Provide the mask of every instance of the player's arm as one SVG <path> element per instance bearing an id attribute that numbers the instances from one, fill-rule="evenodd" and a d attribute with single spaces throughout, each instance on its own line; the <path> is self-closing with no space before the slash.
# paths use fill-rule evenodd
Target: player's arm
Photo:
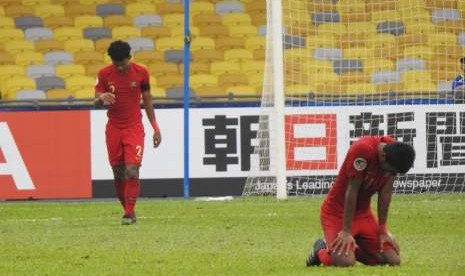
<path id="1" fill-rule="evenodd" d="M 100 71 L 97 78 L 97 83 L 95 87 L 95 92 L 94 105 L 96 108 L 100 108 L 104 106 L 105 105 L 109 105 L 114 103 L 115 101 L 115 97 L 113 93 L 107 92 L 106 91 L 105 81 L 103 76 L 102 75 Z"/>
<path id="2" fill-rule="evenodd" d="M 142 86 L 142 98 L 143 104 L 147 117 L 149 120 L 151 124 L 154 131 L 153 140 L 154 146 L 155 148 L 159 146 L 161 142 L 161 133 L 156 119 L 154 110 L 153 105 L 152 98 L 150 90 L 150 85 L 147 83 L 143 83 Z"/>
<path id="3" fill-rule="evenodd" d="M 389 207 L 391 200 L 394 180 L 394 176 L 391 176 L 387 181 L 387 182 L 383 187 L 378 193 L 378 221 L 379 225 L 378 234 L 378 240 L 379 244 L 380 252 L 383 252 L 383 244 L 387 242 L 392 244 L 395 250 L 399 255 L 399 247 L 397 243 L 387 229 L 387 220 Z"/>
<path id="4" fill-rule="evenodd" d="M 358 193 L 360 188 L 362 184 L 362 180 L 353 178 L 352 177 L 349 181 L 345 194 L 345 198 L 343 220 L 343 229 L 339 232 L 337 237 L 331 245 L 332 250 L 339 255 L 343 254 L 348 255 L 350 250 L 351 251 L 355 250 L 356 244 L 354 239 L 351 233 L 352 223 L 355 212 L 357 201 Z"/>

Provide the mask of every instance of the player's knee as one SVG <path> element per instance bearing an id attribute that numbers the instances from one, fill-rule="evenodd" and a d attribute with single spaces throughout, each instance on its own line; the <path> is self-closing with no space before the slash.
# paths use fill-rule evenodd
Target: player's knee
<path id="1" fill-rule="evenodd" d="M 116 166 L 112 168 L 114 169 L 113 170 L 114 178 L 116 181 L 120 181 L 125 179 L 125 170 L 123 166 Z"/>
<path id="2" fill-rule="evenodd" d="M 126 168 L 126 178 L 129 179 L 138 179 L 139 177 L 139 167 L 135 165 L 127 165 Z"/>
<path id="3" fill-rule="evenodd" d="M 385 264 L 392 266 L 396 266 L 400 265 L 401 261 L 400 260 L 400 256 L 393 250 L 387 250 L 381 255 L 383 255 L 384 263 Z"/>
<path id="4" fill-rule="evenodd" d="M 333 266 L 342 267 L 347 267 L 355 265 L 356 259 L 355 260 L 355 256 L 352 252 L 352 254 L 346 255 L 340 255 L 342 256 L 337 255 L 333 255 L 332 258 L 332 264 Z"/>

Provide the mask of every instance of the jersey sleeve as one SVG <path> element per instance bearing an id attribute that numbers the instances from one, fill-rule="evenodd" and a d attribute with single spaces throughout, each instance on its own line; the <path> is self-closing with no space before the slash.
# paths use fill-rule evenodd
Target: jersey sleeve
<path id="1" fill-rule="evenodd" d="M 151 90 L 150 89 L 150 79 L 148 71 L 144 68 L 142 71 L 141 89 L 142 92 Z"/>
<path id="2" fill-rule="evenodd" d="M 106 87 L 105 83 L 106 83 L 105 79 L 102 73 L 102 71 L 101 70 L 98 74 L 95 87 L 95 93 L 102 93 L 106 92 Z"/>
<path id="3" fill-rule="evenodd" d="M 346 157 L 346 160 L 344 169 L 349 179 L 356 179 L 363 180 L 366 172 L 366 168 L 367 168 L 371 159 L 371 154 L 372 150 L 368 144 L 357 142 L 350 147 Z"/>

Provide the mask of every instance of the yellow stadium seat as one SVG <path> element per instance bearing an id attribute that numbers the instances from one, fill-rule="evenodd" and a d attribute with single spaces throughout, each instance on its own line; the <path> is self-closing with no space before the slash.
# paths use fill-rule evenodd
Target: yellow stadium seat
<path id="1" fill-rule="evenodd" d="M 0 66 L 0 84 L 3 83 L 4 80 L 17 76 L 24 76 L 26 72 L 24 67 L 19 65 L 15 65 L 4 65 Z M 1 84 L 0 87 L 1 89 Z"/>
<path id="2" fill-rule="evenodd" d="M 401 16 L 399 12 L 395 10 L 384 10 L 382 11 L 376 11 L 372 13 L 372 22 L 376 24 L 386 21 L 399 21 L 401 20 Z"/>
<path id="3" fill-rule="evenodd" d="M 398 10 L 414 9 L 416 8 L 425 6 L 425 0 L 398 0 L 396 6 Z"/>
<path id="4" fill-rule="evenodd" d="M 235 62 L 217 61 L 218 62 L 213 62 L 211 65 L 211 73 L 215 75 L 220 75 L 228 73 L 239 73 L 240 71 L 240 67 L 239 63 Z"/>
<path id="5" fill-rule="evenodd" d="M 106 53 L 109 46 L 113 41 L 113 39 L 109 38 L 104 38 L 95 41 L 95 51 L 103 53 Z"/>
<path id="6" fill-rule="evenodd" d="M 171 36 L 174 37 L 180 36 L 184 36 L 184 26 L 177 26 L 171 28 Z M 191 38 L 192 36 L 194 39 L 200 35 L 200 31 L 199 28 L 195 27 L 190 27 Z"/>
<path id="7" fill-rule="evenodd" d="M 405 92 L 435 92 L 437 91 L 437 87 L 435 83 L 430 81 L 426 81 L 428 82 L 422 82 L 404 83 L 403 86 L 402 91 Z"/>
<path id="8" fill-rule="evenodd" d="M 90 5 L 94 4 L 95 5 L 99 4 L 103 2 L 104 2 L 106 1 L 96 0 L 79 0 L 78 2 L 81 4 L 86 5 Z"/>
<path id="9" fill-rule="evenodd" d="M 114 39 L 118 39 L 125 40 L 129 38 L 139 37 L 141 36 L 141 32 L 138 28 L 130 26 L 120 26 L 122 27 L 117 27 L 113 28 L 112 33 L 112 35 Z"/>
<path id="10" fill-rule="evenodd" d="M 433 47 L 435 46 L 439 46 L 456 45 L 457 43 L 457 36 L 453 33 L 445 32 L 441 32 L 439 33 L 432 33 L 428 34 L 428 39 L 429 45 Z"/>
<path id="11" fill-rule="evenodd" d="M 64 7 L 60 5 L 55 5 L 49 4 L 51 5 L 40 5 L 36 6 L 35 11 L 36 15 L 43 18 L 49 17 L 64 16 L 65 14 Z"/>
<path id="12" fill-rule="evenodd" d="M 7 53 L 1 52 L 0 53 L 0 66 L 5 65 L 15 64 L 15 60 L 13 56 Z"/>
<path id="13" fill-rule="evenodd" d="M 80 0 L 52 0 L 51 2 L 54 4 L 59 4 L 64 6 L 74 4 L 79 4 L 80 2 Z"/>
<path id="14" fill-rule="evenodd" d="M 426 46 L 428 43 L 428 35 L 426 34 L 405 34 L 397 37 L 397 44 L 400 49 L 413 46 L 418 46 L 422 45 Z"/>
<path id="15" fill-rule="evenodd" d="M 407 58 L 417 58 L 421 59 L 428 60 L 432 58 L 434 54 L 433 50 L 430 47 L 426 46 L 414 46 L 412 47 L 407 47 L 404 49 L 403 56 Z"/>
<path id="16" fill-rule="evenodd" d="M 239 26 L 229 26 L 228 29 L 231 37 L 248 38 L 252 37 L 256 37 L 258 35 L 258 31 L 256 26 L 250 25 L 249 26 L 245 25 L 241 25 Z"/>
<path id="17" fill-rule="evenodd" d="M 160 62 L 164 61 L 164 56 L 163 52 L 157 52 L 150 50 L 146 50 L 148 51 L 139 51 L 135 53 L 133 57 L 136 62 L 140 62 L 145 63 L 147 64 L 156 62 Z"/>
<path id="18" fill-rule="evenodd" d="M 245 44 L 246 49 L 252 50 L 261 49 L 265 49 L 266 47 L 266 41 L 265 37 L 257 36 L 253 37 L 250 37 L 246 39 Z"/>
<path id="19" fill-rule="evenodd" d="M 96 86 L 95 85 L 95 78 L 86 76 L 80 76 L 76 75 L 65 79 L 65 85 L 68 90 L 72 91 L 76 91 L 90 87 Z"/>
<path id="20" fill-rule="evenodd" d="M 212 25 L 204 26 L 200 27 L 200 35 L 213 38 L 220 38 L 229 36 L 229 29 L 224 26 L 219 24 L 217 25 Z"/>
<path id="21" fill-rule="evenodd" d="M 303 60 L 308 61 L 309 59 L 313 59 L 313 49 L 301 48 L 289 48 L 284 51 L 284 55 L 287 63 L 291 61 L 294 62 L 299 62 Z"/>
<path id="22" fill-rule="evenodd" d="M 65 7 L 65 15 L 70 17 L 74 17 L 84 15 L 96 15 L 96 5 L 94 4 L 89 5 L 83 4 L 78 4 L 74 5 L 70 5 Z"/>
<path id="23" fill-rule="evenodd" d="M 210 72 L 210 64 L 201 62 L 191 62 L 190 65 L 190 74 L 209 74 Z M 180 69 L 181 69 L 180 72 L 182 75 L 184 72 L 184 66 L 181 66 Z"/>
<path id="24" fill-rule="evenodd" d="M 207 2 L 194 2 L 190 4 L 190 13 L 194 16 L 200 14 L 209 14 L 214 13 L 215 9 L 215 8 L 214 4 Z"/>
<path id="25" fill-rule="evenodd" d="M 222 16 L 222 22 L 225 26 L 230 27 L 228 26 L 246 25 L 250 25 L 252 24 L 250 15 L 243 13 L 229 13 Z"/>
<path id="26" fill-rule="evenodd" d="M 5 52 L 9 53 L 10 54 L 15 55 L 22 52 L 29 51 L 34 51 L 34 43 L 30 41 L 26 40 L 14 40 L 12 41 L 6 42 L 4 46 Z"/>
<path id="27" fill-rule="evenodd" d="M 410 71 L 406 71 L 402 74 L 401 79 L 404 84 L 408 83 L 417 82 L 431 82 L 432 80 L 431 72 L 430 71 L 422 70 L 412 70 Z"/>
<path id="28" fill-rule="evenodd" d="M 218 80 L 217 76 L 213 75 L 205 74 L 200 74 L 198 75 L 191 75 L 190 78 L 190 84 L 192 88 L 197 89 L 203 87 L 214 87 L 218 86 Z"/>
<path id="29" fill-rule="evenodd" d="M 157 5 L 157 7 L 158 13 L 163 15 L 166 14 L 170 14 L 183 13 L 184 11 L 184 9 L 183 4 L 179 3 L 175 3 L 163 2 Z"/>
<path id="30" fill-rule="evenodd" d="M 224 50 L 241 48 L 245 48 L 245 41 L 243 38 L 237 37 L 225 37 L 223 38 L 217 38 L 215 41 L 216 49 L 220 50 Z"/>
<path id="31" fill-rule="evenodd" d="M 95 62 L 97 63 L 93 63 L 86 65 L 86 75 L 89 76 L 90 76 L 95 78 L 100 70 L 109 64 L 102 62 Z"/>
<path id="32" fill-rule="evenodd" d="M 74 53 L 74 59 L 75 63 L 85 65 L 98 62 L 103 62 L 104 58 L 103 59 L 103 55 L 101 52 L 93 51 L 79 51 Z"/>
<path id="33" fill-rule="evenodd" d="M 49 0 L 23 0 L 19 1 L 24 5 L 27 6 L 31 6 L 46 5 L 51 3 L 51 1 Z"/>
<path id="34" fill-rule="evenodd" d="M 371 13 L 375 11 L 391 10 L 395 10 L 396 5 L 396 1 L 388 0 L 366 0 L 366 11 L 369 13 Z"/>
<path id="35" fill-rule="evenodd" d="M 158 87 L 152 86 L 150 91 L 152 96 L 152 97 L 157 98 L 166 98 L 166 94 L 165 89 Z"/>
<path id="36" fill-rule="evenodd" d="M 341 23 L 323 23 L 318 26 L 318 34 L 325 34 L 342 35 L 346 33 L 347 33 L 347 28 L 345 24 Z"/>
<path id="37" fill-rule="evenodd" d="M 358 83 L 368 83 L 369 81 L 368 75 L 363 72 L 355 71 L 350 71 L 348 72 L 344 72 L 339 75 L 340 79 L 340 83 L 344 85 Z"/>
<path id="38" fill-rule="evenodd" d="M 148 67 L 151 75 L 155 77 L 157 77 L 169 75 L 174 75 L 179 74 L 179 69 L 177 64 L 164 62 L 156 62 L 148 64 Z"/>
<path id="39" fill-rule="evenodd" d="M 422 22 L 408 23 L 408 21 L 405 25 L 406 29 L 406 33 L 409 34 L 418 33 L 422 33 L 427 34 L 435 32 L 436 29 L 433 23 L 429 22 Z"/>
<path id="40" fill-rule="evenodd" d="M 92 40 L 86 39 L 71 39 L 73 40 L 69 40 L 65 41 L 65 50 L 69 52 L 74 53 L 80 51 L 94 51 L 94 44 Z"/>
<path id="41" fill-rule="evenodd" d="M 69 27 L 62 27 L 54 30 L 54 38 L 57 40 L 64 41 L 74 39 L 82 39 L 83 37 L 83 33 L 82 29 Z"/>
<path id="42" fill-rule="evenodd" d="M 224 90 L 224 88 L 216 86 L 213 86 L 209 87 L 199 87 L 195 89 L 196 94 L 197 96 L 202 98 L 205 97 L 206 99 L 208 96 L 210 101 L 214 101 L 216 97 L 226 97 L 227 95 Z"/>
<path id="43" fill-rule="evenodd" d="M 401 11 L 402 21 L 406 24 L 429 23 L 431 22 L 431 13 L 426 10 L 420 8 L 410 9 L 409 9 Z"/>
<path id="44" fill-rule="evenodd" d="M 207 50 L 211 50 L 215 49 L 215 40 L 211 38 L 207 37 L 197 37 L 193 39 L 191 43 L 191 50 L 194 51 L 200 50 L 203 49 Z"/>
<path id="45" fill-rule="evenodd" d="M 72 27 L 74 26 L 73 19 L 70 17 L 64 16 L 60 16 L 58 17 L 48 17 L 43 20 L 44 24 L 44 26 L 49 28 L 54 29 L 62 27 Z"/>
<path id="46" fill-rule="evenodd" d="M 92 99 L 96 96 L 95 95 L 94 89 L 84 89 L 82 90 L 78 90 L 73 93 L 73 97 L 77 99 Z"/>
<path id="47" fill-rule="evenodd" d="M 373 84 L 369 83 L 354 83 L 352 84 L 348 84 L 346 88 L 346 93 L 353 95 L 356 95 L 371 94 L 375 92 L 375 88 Z"/>
<path id="48" fill-rule="evenodd" d="M 445 21 L 441 21 L 436 24 L 436 28 L 438 32 L 446 32 L 453 33 L 457 35 L 461 33 L 465 28 L 465 21 L 463 20 L 443 20 Z"/>
<path id="49" fill-rule="evenodd" d="M 48 99 L 52 100 L 65 99 L 69 99 L 74 97 L 74 93 L 66 89 L 51 89 L 46 92 L 47 98 Z"/>
<path id="50" fill-rule="evenodd" d="M 182 37 L 179 37 L 175 38 L 161 38 L 156 41 L 156 46 L 157 50 L 161 51 L 172 50 L 179 50 L 183 49 L 184 45 L 184 40 Z"/>
<path id="51" fill-rule="evenodd" d="M 313 73 L 310 77 L 312 81 L 313 81 L 315 85 L 324 84 L 332 84 L 339 83 L 339 75 L 333 72 L 325 71 L 327 72 L 323 72 Z"/>
<path id="52" fill-rule="evenodd" d="M 347 32 L 350 37 L 350 35 L 363 34 L 375 34 L 377 30 L 376 29 L 377 25 L 371 22 L 352 22 L 354 23 L 347 24 Z"/>
<path id="53" fill-rule="evenodd" d="M 104 25 L 104 26 L 108 28 L 112 28 L 124 26 L 129 26 L 133 24 L 132 19 L 131 17 L 124 15 L 111 15 L 109 16 L 108 16 L 103 19 Z"/>
<path id="54" fill-rule="evenodd" d="M 8 17 L 0 17 L 0 29 L 6 29 L 15 28 L 15 24 L 13 19 Z"/>
<path id="55" fill-rule="evenodd" d="M 244 85 L 248 85 L 248 80 L 247 75 L 241 73 L 238 73 L 234 74 L 225 74 L 218 76 L 218 80 L 219 86 L 224 87 L 235 86 Z"/>
<path id="56" fill-rule="evenodd" d="M 171 28 L 175 27 L 184 26 L 184 15 L 182 14 L 167 14 L 163 16 L 163 25 Z"/>
<path id="57" fill-rule="evenodd" d="M 383 48 L 391 46 L 397 46 L 396 43 L 397 43 L 396 38 L 394 35 L 388 34 L 373 34 L 368 36 L 367 41 L 367 46 L 371 48 Z"/>
<path id="58" fill-rule="evenodd" d="M 306 42 L 307 49 L 308 48 L 336 48 L 338 44 L 338 42 L 333 34 L 321 34 L 320 35 L 316 35 L 307 37 Z"/>
<path id="59" fill-rule="evenodd" d="M 184 81 L 183 76 L 179 75 L 168 75 L 166 76 L 162 76 L 157 78 L 157 86 L 166 89 L 166 88 L 183 87 Z"/>
<path id="60" fill-rule="evenodd" d="M 370 75 L 374 72 L 385 71 L 391 71 L 395 70 L 395 64 L 392 60 L 388 59 L 368 59 L 363 62 L 364 67 L 364 71 Z"/>
<path id="61" fill-rule="evenodd" d="M 293 96 L 306 95 L 316 90 L 314 86 L 312 84 L 308 83 L 309 84 L 299 84 L 289 85 L 285 87 L 285 94 L 288 96 Z"/>
<path id="62" fill-rule="evenodd" d="M 365 13 L 365 9 L 366 5 L 364 0 L 339 0 L 337 3 L 337 10 L 340 14 L 347 13 Z"/>
<path id="63" fill-rule="evenodd" d="M 5 16 L 5 8 L 4 10 L 3 6 L 0 6 L 0 16 Z"/>
<path id="64" fill-rule="evenodd" d="M 147 37 L 156 40 L 163 37 L 170 37 L 171 35 L 171 33 L 170 28 L 163 26 L 149 26 L 151 27 L 146 27 L 142 29 L 142 37 Z"/>
<path id="65" fill-rule="evenodd" d="M 235 98 L 235 100 L 256 100 L 259 95 L 257 92 L 257 88 L 255 87 L 250 86 L 246 85 L 234 85 L 236 86 L 232 86 L 226 87 L 225 92 L 228 93 L 232 93 L 233 97 L 238 97 L 240 98 Z M 247 96 L 252 96 L 252 98 L 248 98 Z"/>
<path id="66" fill-rule="evenodd" d="M 249 85 L 257 89 L 257 91 L 261 91 L 261 87 L 263 86 L 264 76 L 263 74 L 250 74 L 252 75 L 248 75 L 248 77 Z"/>
<path id="67" fill-rule="evenodd" d="M 464 17 L 465 11 L 465 2 L 463 1 L 457 1 L 457 9 L 462 12 L 462 17 Z"/>
<path id="68" fill-rule="evenodd" d="M 224 53 L 224 57 L 226 62 L 247 62 L 253 60 L 253 52 L 249 50 L 243 49 L 233 49 L 229 50 L 226 50 Z"/>
<path id="69" fill-rule="evenodd" d="M 198 14 L 193 16 L 193 21 L 194 25 L 200 27 L 200 28 L 205 27 L 207 27 L 213 25 L 221 25 L 222 23 L 222 18 L 217 14 L 210 14 L 206 13 L 208 14 Z"/>
<path id="70" fill-rule="evenodd" d="M 39 52 L 30 51 L 26 52 L 18 53 L 15 57 L 15 61 L 17 65 L 25 66 L 28 65 L 35 65 L 42 64 L 44 61 L 43 55 Z"/>
<path id="71" fill-rule="evenodd" d="M 36 85 L 34 80 L 28 77 L 24 76 L 14 76 L 12 77 L 7 79 L 3 81 L 2 86 L 2 98 L 11 99 L 17 98 L 15 97 L 16 91 L 17 91 L 25 89 L 35 89 Z"/>
<path id="72" fill-rule="evenodd" d="M 24 36 L 23 32 L 19 29 L 3 29 L 1 30 L 0 31 L 1 32 L 0 39 L 0 43 L 1 43 L 14 40 L 23 40 Z"/>
<path id="73" fill-rule="evenodd" d="M 5 15 L 9 17 L 14 18 L 22 16 L 35 16 L 35 12 L 34 7 L 21 5 L 14 4 L 16 5 L 12 5 L 6 6 L 5 11 Z"/>
<path id="74" fill-rule="evenodd" d="M 224 59 L 224 52 L 221 50 L 198 50 L 194 52 L 193 53 L 193 60 L 196 62 L 202 62 L 211 63 L 217 61 L 223 61 Z"/>
<path id="75" fill-rule="evenodd" d="M 325 60 L 310 60 L 306 62 L 305 62 L 303 66 L 304 66 L 305 70 L 312 74 L 327 73 L 333 73 L 333 64 L 331 61 Z"/>
<path id="76" fill-rule="evenodd" d="M 343 53 L 343 57 L 346 59 L 357 59 L 366 60 L 374 58 L 374 48 L 368 48 L 362 47 L 360 48 L 352 48 L 344 49 Z"/>
<path id="77" fill-rule="evenodd" d="M 102 27 L 103 25 L 103 20 L 101 17 L 94 15 L 84 15 L 82 16 L 78 16 L 74 18 L 74 26 L 77 28 L 86 29 L 84 28 L 95 27 Z"/>
<path id="78" fill-rule="evenodd" d="M 79 64 L 61 64 L 63 65 L 59 65 L 55 66 L 55 71 L 56 75 L 64 79 L 65 79 L 72 76 L 79 75 L 85 75 L 86 71 L 84 66 Z"/>
<path id="79" fill-rule="evenodd" d="M 247 61 L 242 63 L 241 64 L 241 72 L 247 75 L 252 74 L 263 74 L 264 70 L 265 63 L 262 61 Z"/>
<path id="80" fill-rule="evenodd" d="M 156 13 L 156 9 L 155 5 L 148 3 L 134 3 L 126 5 L 126 14 L 129 16 L 134 17 L 143 14 L 152 14 Z"/>
<path id="81" fill-rule="evenodd" d="M 35 42 L 35 47 L 36 51 L 44 53 L 46 52 L 53 51 L 63 51 L 64 49 L 64 43 L 63 41 L 55 40 L 40 40 Z"/>

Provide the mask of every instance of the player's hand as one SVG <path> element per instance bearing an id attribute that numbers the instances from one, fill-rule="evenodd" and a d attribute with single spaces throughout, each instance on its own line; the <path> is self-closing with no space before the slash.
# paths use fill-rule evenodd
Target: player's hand
<path id="1" fill-rule="evenodd" d="M 347 232 L 343 230 L 338 233 L 338 234 L 336 238 L 331 244 L 331 248 L 332 252 L 337 254 L 340 255 L 345 254 L 343 255 L 348 255 L 350 251 L 354 251 L 357 247 L 355 240 L 353 237 L 350 232 Z"/>
<path id="2" fill-rule="evenodd" d="M 154 148 L 157 148 L 161 143 L 162 138 L 161 136 L 161 132 L 159 131 L 154 131 L 153 138 L 153 142 Z"/>
<path id="3" fill-rule="evenodd" d="M 385 243 L 389 243 L 393 245 L 394 251 L 398 254 L 400 254 L 400 248 L 398 244 L 394 238 L 391 233 L 387 232 L 388 233 L 380 233 L 378 234 L 378 238 L 380 253 L 381 253 L 384 251 L 383 246 Z"/>
<path id="4" fill-rule="evenodd" d="M 106 92 L 99 95 L 99 99 L 105 104 L 103 105 L 110 105 L 114 103 L 115 103 L 116 99 L 114 94 L 109 92 Z"/>

